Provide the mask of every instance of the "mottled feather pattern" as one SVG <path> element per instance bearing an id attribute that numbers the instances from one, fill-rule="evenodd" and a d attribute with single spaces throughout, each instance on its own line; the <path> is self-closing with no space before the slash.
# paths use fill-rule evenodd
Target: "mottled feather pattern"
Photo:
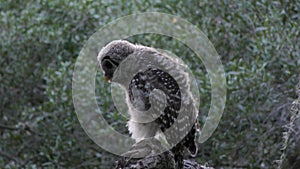
<path id="1" fill-rule="evenodd" d="M 163 91 L 166 95 L 167 102 L 167 106 L 164 111 L 156 110 L 161 113 L 155 121 L 163 132 L 172 126 L 177 118 L 181 107 L 181 94 L 180 89 L 177 83 L 174 78 L 167 73 L 161 70 L 150 68 L 144 72 L 140 72 L 133 78 L 129 87 L 129 94 L 130 100 L 132 105 L 140 105 L 136 103 L 141 101 L 142 98 L 144 104 L 140 107 L 136 107 L 136 108 L 145 110 L 149 109 L 151 105 L 149 100 L 150 96 L 152 90 L 157 89 Z M 178 140 L 181 135 L 186 135 L 183 140 L 172 149 L 174 153 L 177 160 L 182 160 L 180 159 L 184 157 L 177 157 L 182 156 L 183 152 L 183 146 L 187 147 L 192 154 L 195 154 L 197 150 L 195 143 L 195 135 L 196 131 L 195 124 L 189 132 L 187 129 L 187 123 L 196 123 L 190 120 L 190 116 L 188 114 L 183 116 L 184 118 L 178 120 L 178 125 L 180 128 L 176 130 L 178 133 L 172 133 L 166 136 L 167 141 L 171 144 L 173 140 Z M 142 97 L 134 94 L 134 93 L 138 93 L 142 95 Z M 161 102 L 160 98 L 157 98 L 156 101 Z"/>

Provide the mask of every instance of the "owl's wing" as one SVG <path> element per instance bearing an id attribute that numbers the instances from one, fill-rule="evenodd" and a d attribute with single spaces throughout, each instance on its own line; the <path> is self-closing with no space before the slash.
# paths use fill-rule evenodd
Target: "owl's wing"
<path id="1" fill-rule="evenodd" d="M 164 131 L 172 125 L 177 117 L 180 109 L 181 101 L 181 95 L 179 87 L 174 78 L 167 73 L 159 69 L 154 68 L 150 68 L 145 71 L 137 73 L 133 78 L 129 86 L 129 95 L 130 101 L 133 107 L 139 110 L 148 111 L 152 105 L 152 112 L 156 114 L 158 118 L 155 121 L 159 124 L 162 131 Z M 162 97 L 162 93 L 163 93 L 165 97 Z M 165 107 L 164 110 L 160 108 Z"/>
<path id="2" fill-rule="evenodd" d="M 129 73 L 130 80 L 123 84 L 128 87 L 129 104 L 135 109 L 142 113 L 144 112 L 153 113 L 152 117 L 156 117 L 155 121 L 163 132 L 165 132 L 166 139 L 171 142 L 173 140 L 183 140 L 184 145 L 189 149 L 191 153 L 196 152 L 195 135 L 196 130 L 194 126 L 196 122 L 197 114 L 190 89 L 190 82 L 189 75 L 183 66 L 175 60 L 158 52 L 141 50 L 134 53 L 127 58 L 126 65 L 126 70 L 119 71 L 124 74 L 120 78 L 126 78 L 125 72 L 136 72 L 132 75 Z M 173 126 L 175 121 L 175 128 L 168 133 L 167 130 Z M 181 109 L 183 110 L 183 114 L 181 114 Z M 147 111 L 150 109 L 154 111 Z M 186 135 L 183 139 L 182 137 Z"/>

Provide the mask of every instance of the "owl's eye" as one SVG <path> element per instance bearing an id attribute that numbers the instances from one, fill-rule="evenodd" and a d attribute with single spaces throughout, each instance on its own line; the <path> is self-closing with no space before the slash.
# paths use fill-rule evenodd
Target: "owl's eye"
<path id="1" fill-rule="evenodd" d="M 109 61 L 111 60 L 104 60 L 103 62 L 103 66 L 107 68 L 108 69 L 112 69 L 113 68 L 113 64 Z"/>
<path id="2" fill-rule="evenodd" d="M 105 56 L 102 60 L 102 66 L 106 68 L 107 69 L 112 69 L 118 67 L 119 64 L 117 64 L 119 63 L 113 60 L 108 56 Z"/>
<path id="3" fill-rule="evenodd" d="M 109 56 L 105 56 L 102 60 L 102 66 L 108 69 L 112 69 L 114 65 L 110 57 Z"/>

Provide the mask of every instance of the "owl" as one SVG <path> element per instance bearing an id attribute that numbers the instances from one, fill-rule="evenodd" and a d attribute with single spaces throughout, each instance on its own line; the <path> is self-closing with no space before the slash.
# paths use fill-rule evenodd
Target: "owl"
<path id="1" fill-rule="evenodd" d="M 184 149 L 187 149 L 191 155 L 196 155 L 197 151 L 197 147 L 195 139 L 198 130 L 197 119 L 198 113 L 196 107 L 195 99 L 191 91 L 191 80 L 183 62 L 176 58 L 172 57 L 153 48 L 134 44 L 124 40 L 115 40 L 104 46 L 97 57 L 101 69 L 106 79 L 111 82 L 117 83 L 125 89 L 126 97 L 126 101 L 130 118 L 127 123 L 127 126 L 132 138 L 138 142 L 146 138 L 154 137 L 162 133 L 168 144 L 172 145 L 172 152 L 178 168 L 183 168 L 183 159 Z"/>

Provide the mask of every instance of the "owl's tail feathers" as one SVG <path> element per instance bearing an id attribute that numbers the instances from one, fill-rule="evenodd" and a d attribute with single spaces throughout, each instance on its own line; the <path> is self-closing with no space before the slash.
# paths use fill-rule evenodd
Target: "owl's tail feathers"
<path id="1" fill-rule="evenodd" d="M 195 157 L 197 155 L 198 149 L 196 142 L 196 138 L 195 140 L 197 129 L 196 130 L 197 126 L 198 125 L 194 124 L 191 130 L 185 138 L 184 142 L 184 146 L 187 148 L 191 155 L 191 156 Z"/>
<path id="2" fill-rule="evenodd" d="M 194 157 L 197 155 L 198 149 L 196 143 L 195 145 L 195 141 L 194 143 L 189 145 L 188 149 L 190 153 L 191 156 Z"/>

